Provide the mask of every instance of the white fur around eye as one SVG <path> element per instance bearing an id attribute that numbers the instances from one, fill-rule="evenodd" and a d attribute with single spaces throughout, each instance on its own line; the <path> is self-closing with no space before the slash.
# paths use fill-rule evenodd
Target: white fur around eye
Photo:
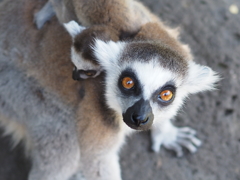
<path id="1" fill-rule="evenodd" d="M 73 38 L 80 33 L 85 29 L 86 29 L 85 27 L 81 26 L 76 22 L 75 21 L 71 21 L 67 23 L 65 23 L 63 24 L 66 29 L 72 37 Z"/>
<path id="2" fill-rule="evenodd" d="M 159 63 L 155 62 L 158 60 L 153 60 L 145 63 L 139 62 L 137 62 L 137 61 L 130 64 L 129 63 L 129 67 L 132 67 L 135 71 L 138 79 L 143 87 L 143 94 L 145 99 L 150 99 L 155 91 L 162 87 L 168 83 L 174 83 L 177 87 L 182 81 L 183 80 L 174 73 L 171 71 L 160 66 Z"/>

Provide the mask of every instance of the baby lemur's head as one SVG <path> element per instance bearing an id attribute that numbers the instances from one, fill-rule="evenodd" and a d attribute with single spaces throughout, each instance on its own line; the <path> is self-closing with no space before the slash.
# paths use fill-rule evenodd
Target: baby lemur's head
<path id="1" fill-rule="evenodd" d="M 102 70 L 102 68 L 99 64 L 95 57 L 92 49 L 94 45 L 96 39 L 99 39 L 105 42 L 112 41 L 117 42 L 119 39 L 119 35 L 118 31 L 117 31 L 111 27 L 106 25 L 99 25 L 91 26 L 90 28 L 86 28 L 79 25 L 74 21 L 70 21 L 69 23 L 64 24 L 65 27 L 69 33 L 72 37 L 73 42 L 71 50 L 71 59 L 75 67 L 73 71 L 73 79 L 76 80 L 91 78 L 94 78 L 100 74 Z"/>
<path id="2" fill-rule="evenodd" d="M 139 130 L 145 130 L 150 128 L 152 124 L 160 125 L 162 121 L 173 118 L 183 103 L 185 98 L 190 94 L 213 89 L 215 84 L 219 79 L 217 75 L 211 68 L 193 63 L 192 58 L 188 47 L 178 42 L 177 38 L 163 31 L 162 33 L 154 35 L 146 35 L 142 34 L 136 35 L 136 40 L 130 41 L 116 41 L 118 36 L 114 39 L 115 35 L 110 34 L 106 36 L 107 31 L 99 31 L 102 33 L 96 33 L 90 29 L 82 30 L 81 26 L 70 24 L 65 25 L 72 36 L 74 40 L 72 50 L 72 60 L 79 71 L 87 72 L 93 70 L 95 75 L 91 77 L 96 77 L 101 71 L 105 71 L 106 75 L 105 80 L 105 96 L 109 107 L 115 111 L 118 116 L 122 116 L 124 121 L 129 127 Z M 80 72 L 80 78 L 88 78 L 87 73 L 83 77 Z"/>

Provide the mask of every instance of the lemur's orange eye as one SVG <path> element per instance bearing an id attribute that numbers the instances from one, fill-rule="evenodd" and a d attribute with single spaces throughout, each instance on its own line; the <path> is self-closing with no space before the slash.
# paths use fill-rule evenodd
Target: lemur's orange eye
<path id="1" fill-rule="evenodd" d="M 173 97 L 173 92 L 169 90 L 162 90 L 164 91 L 160 92 L 159 97 L 164 101 L 170 101 Z"/>
<path id="2" fill-rule="evenodd" d="M 128 77 L 124 77 L 122 81 L 122 86 L 127 89 L 131 89 L 134 85 L 134 82 L 132 78 Z"/>
<path id="3" fill-rule="evenodd" d="M 96 73 L 96 71 L 94 70 L 86 70 L 88 71 L 84 71 L 85 75 L 90 76 L 94 76 Z"/>

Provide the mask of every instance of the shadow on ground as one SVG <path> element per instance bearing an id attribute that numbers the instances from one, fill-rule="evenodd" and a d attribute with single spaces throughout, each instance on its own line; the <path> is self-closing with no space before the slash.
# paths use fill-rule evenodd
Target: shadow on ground
<path id="1" fill-rule="evenodd" d="M 180 26 L 182 30 L 182 41 L 189 44 L 197 62 L 212 67 L 215 71 L 219 72 L 223 79 L 219 85 L 219 90 L 191 96 L 177 118 L 175 124 L 182 126 L 188 126 L 192 127 L 198 131 L 198 136 L 204 143 L 197 153 L 193 155 L 186 152 L 185 158 L 176 158 L 173 152 L 170 152 L 163 149 L 159 154 L 155 154 L 150 151 L 150 139 L 148 133 L 138 133 L 129 138 L 121 153 L 121 160 L 123 179 L 128 180 L 192 180 L 240 180 L 240 94 L 240 12 L 237 14 L 233 14 L 229 11 L 229 7 L 234 4 L 240 8 L 240 1 L 236 0 L 198 0 L 194 1 L 190 0 L 144 0 L 145 4 L 171 26 Z M 27 173 L 31 163 L 24 158 L 23 151 L 20 146 L 13 150 L 10 149 L 9 138 L 2 138 L 0 141 L 0 180 L 26 180 Z"/>

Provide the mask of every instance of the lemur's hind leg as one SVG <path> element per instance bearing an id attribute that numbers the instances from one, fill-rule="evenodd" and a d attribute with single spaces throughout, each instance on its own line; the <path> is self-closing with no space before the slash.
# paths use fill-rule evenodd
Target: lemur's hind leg
<path id="1" fill-rule="evenodd" d="M 201 141 L 197 138 L 195 137 L 196 133 L 197 132 L 193 129 L 189 127 L 185 127 L 179 128 L 180 127 L 175 127 L 169 119 L 162 124 L 158 126 L 153 126 L 151 130 L 152 146 L 152 150 L 155 152 L 159 152 L 160 150 L 161 145 L 168 149 L 175 151 L 177 155 L 177 157 L 179 157 L 183 156 L 183 147 L 190 151 L 192 153 L 196 152 L 198 147 L 201 145 Z"/>

